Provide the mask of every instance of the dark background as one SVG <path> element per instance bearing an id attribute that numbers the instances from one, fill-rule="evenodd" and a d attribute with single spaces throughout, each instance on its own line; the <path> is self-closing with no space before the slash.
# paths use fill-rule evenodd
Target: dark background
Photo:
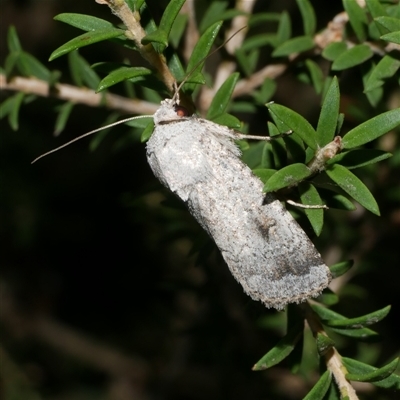
<path id="1" fill-rule="evenodd" d="M 1 119 L 0 170 L 0 203 L 1 377 L 9 399 L 253 399 L 298 399 L 305 395 L 318 376 L 310 372 L 318 362 L 311 338 L 307 338 L 303 377 L 292 375 L 285 362 L 265 372 L 251 372 L 251 366 L 283 336 L 285 314 L 266 309 L 248 298 L 229 273 L 214 245 L 179 202 L 163 189 L 153 176 L 146 162 L 144 145 L 123 126 L 116 127 L 93 153 L 88 150 L 88 140 L 83 140 L 33 165 L 31 161 L 40 154 L 102 124 L 107 111 L 80 105 L 75 107 L 64 133 L 58 139 L 52 136 L 58 100 L 41 98 L 21 108 L 18 132 L 11 131 L 6 119 Z M 400 209 L 398 140 L 393 134 L 381 139 L 375 146 L 394 152 L 393 159 L 356 172 L 374 194 L 380 206 L 382 217 L 377 217 L 360 208 L 352 213 L 329 210 L 321 238 L 312 238 L 328 264 L 351 258 L 355 260 L 355 268 L 332 286 L 341 289 L 341 302 L 333 308 L 351 318 L 393 304 L 391 314 L 375 328 L 385 339 L 379 343 L 355 345 L 351 342 L 337 337 L 340 354 L 380 366 L 394 358 L 399 348 L 399 274 L 400 260 L 399 239 Z M 63 11 L 90 14 L 118 23 L 108 8 L 91 1 L 1 0 L 0 55 L 2 66 L 7 53 L 6 34 L 9 25 L 15 25 L 23 47 L 50 68 L 62 71 L 61 82 L 70 82 L 65 56 L 47 64 L 48 55 L 56 48 L 81 32 L 52 18 Z M 319 111 L 319 99 L 308 86 L 297 81 L 292 70 L 278 80 L 278 91 L 274 100 L 298 111 L 315 124 Z M 346 72 L 341 78 L 342 106 L 347 114 L 353 105 L 362 109 L 367 119 L 376 114 L 360 95 L 357 70 Z M 132 56 L 113 45 L 103 42 L 80 51 L 90 62 L 120 60 Z M 314 2 L 320 29 L 341 9 L 341 1 Z M 292 15 L 295 34 L 302 29 L 295 1 L 270 1 L 268 11 L 288 10 Z M 369 387 L 361 390 L 361 399 L 394 399 L 394 393 L 374 392 Z M 266 132 L 266 113 L 259 115 L 254 128 Z M 162 13 L 161 2 L 149 2 L 156 17 Z M 359 122 L 350 115 L 347 120 L 348 128 Z M 12 93 L 1 91 L 2 100 Z M 190 252 L 194 244 L 201 254 Z"/>

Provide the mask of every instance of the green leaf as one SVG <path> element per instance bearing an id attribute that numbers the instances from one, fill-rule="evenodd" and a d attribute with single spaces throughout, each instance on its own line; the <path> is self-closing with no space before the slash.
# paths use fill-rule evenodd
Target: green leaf
<path id="1" fill-rule="evenodd" d="M 392 32 L 381 36 L 380 38 L 383 40 L 394 43 L 399 44 L 400 44 L 400 30 L 398 31 Z"/>
<path id="2" fill-rule="evenodd" d="M 330 327 L 331 330 L 343 336 L 349 337 L 360 340 L 361 341 L 371 341 L 373 342 L 381 340 L 381 339 L 380 335 L 376 332 L 368 328 L 352 329 L 348 329 L 336 328 Z"/>
<path id="3" fill-rule="evenodd" d="M 274 169 L 259 168 L 257 169 L 253 169 L 252 172 L 264 183 L 268 182 L 266 181 L 277 171 Z"/>
<path id="4" fill-rule="evenodd" d="M 33 76 L 39 79 L 43 80 L 47 82 L 49 81 L 51 76 L 51 72 L 38 60 L 30 54 L 22 51 L 19 58 L 18 57 L 17 63 L 20 69 L 24 71 L 24 75 L 29 76 Z"/>
<path id="5" fill-rule="evenodd" d="M 264 192 L 271 192 L 276 191 L 285 187 L 291 186 L 296 184 L 300 182 L 311 175 L 310 169 L 305 165 L 300 163 L 296 163 L 287 166 L 278 171 L 268 180 L 263 189 Z"/>
<path id="6" fill-rule="evenodd" d="M 307 120 L 303 117 L 294 111 L 288 108 L 277 104 L 271 103 L 267 105 L 267 106 L 274 118 L 275 117 L 282 122 L 297 135 L 311 148 L 315 150 L 317 147 L 316 136 L 316 132 Z"/>
<path id="7" fill-rule="evenodd" d="M 231 19 L 238 15 L 243 15 L 244 13 L 236 9 L 230 9 L 226 10 L 228 3 L 227 1 L 214 1 L 210 2 L 205 12 L 199 25 L 199 30 L 202 34 L 209 26 L 218 21 L 221 20 L 223 21 Z"/>
<path id="8" fill-rule="evenodd" d="M 281 15 L 280 18 L 276 36 L 274 41 L 276 41 L 275 46 L 281 45 L 283 43 L 289 40 L 292 34 L 291 23 L 290 16 L 288 12 L 284 10 Z"/>
<path id="9" fill-rule="evenodd" d="M 332 70 L 338 71 L 350 68 L 357 65 L 361 64 L 373 56 L 373 52 L 369 46 L 364 44 L 360 44 L 353 47 L 347 50 L 336 58 L 332 65 Z"/>
<path id="10" fill-rule="evenodd" d="M 172 27 L 169 37 L 169 41 L 171 44 L 173 48 L 177 48 L 186 28 L 188 20 L 188 15 L 186 14 L 178 14 Z"/>
<path id="11" fill-rule="evenodd" d="M 327 165 L 338 163 L 344 166 L 348 169 L 353 169 L 376 163 L 391 157 L 392 155 L 388 153 L 381 150 L 369 149 L 356 149 L 352 150 L 338 154 L 331 159 L 327 161 Z"/>
<path id="12" fill-rule="evenodd" d="M 302 204 L 307 205 L 321 205 L 323 204 L 318 192 L 315 187 L 311 184 L 307 182 L 301 182 L 298 187 Z M 323 209 L 309 209 L 305 208 L 304 211 L 316 235 L 319 236 L 322 230 L 323 224 L 323 218 L 324 214 Z"/>
<path id="13" fill-rule="evenodd" d="M 381 3 L 377 0 L 366 0 L 366 5 L 373 18 L 376 18 L 381 16 L 385 16 L 387 15 L 384 8 Z M 374 24 L 382 34 L 386 32 L 381 31 L 380 26 L 375 24 Z"/>
<path id="14" fill-rule="evenodd" d="M 321 356 L 325 355 L 327 352 L 335 346 L 335 342 L 325 334 L 318 332 L 316 338 L 316 342 L 318 353 Z"/>
<path id="15" fill-rule="evenodd" d="M 227 113 L 224 113 L 214 118 L 213 121 L 214 122 L 220 125 L 223 125 L 233 129 L 237 129 L 241 127 L 241 123 L 237 118 L 232 115 Z"/>
<path id="16" fill-rule="evenodd" d="M 141 138 L 142 139 L 140 139 L 142 143 L 147 141 L 150 137 L 154 129 L 154 121 L 150 121 L 142 133 Z"/>
<path id="17" fill-rule="evenodd" d="M 286 145 L 284 139 L 280 138 L 278 139 L 274 139 L 270 141 L 265 143 L 264 148 L 262 163 L 262 165 L 268 168 L 272 167 L 278 169 L 284 168 L 283 166 L 287 165 L 287 154 Z M 270 136 L 273 137 L 279 135 L 280 133 L 276 126 L 272 123 L 268 121 L 268 131 Z"/>
<path id="18" fill-rule="evenodd" d="M 373 90 L 383 85 L 384 83 L 384 79 L 391 77 L 397 72 L 400 67 L 400 61 L 397 59 L 389 55 L 385 55 L 373 69 L 366 82 L 364 86 L 364 90 L 365 92 Z"/>
<path id="19" fill-rule="evenodd" d="M 348 260 L 346 261 L 340 262 L 333 265 L 329 267 L 331 274 L 334 279 L 341 276 L 347 272 L 354 264 L 354 261 L 352 260 Z"/>
<path id="20" fill-rule="evenodd" d="M 73 13 L 62 13 L 54 17 L 54 20 L 63 22 L 70 25 L 82 30 L 87 31 L 93 31 L 106 30 L 110 28 L 114 28 L 113 24 L 105 20 L 88 15 Z"/>
<path id="21" fill-rule="evenodd" d="M 330 371 L 325 371 L 318 381 L 311 390 L 303 399 L 304 400 L 322 400 L 327 392 L 329 388 L 332 381 L 332 376 Z"/>
<path id="22" fill-rule="evenodd" d="M 342 142 L 343 148 L 348 149 L 360 146 L 377 138 L 400 125 L 400 108 L 391 110 L 381 114 L 365 122 L 348 132 L 343 138 Z"/>
<path id="23" fill-rule="evenodd" d="M 14 67 L 17 63 L 20 56 L 20 52 L 11 52 L 13 53 L 9 53 L 6 58 L 4 68 L 6 76 L 9 77 L 14 68 Z M 19 71 L 22 73 L 23 73 L 23 71 Z"/>
<path id="24" fill-rule="evenodd" d="M 331 190 L 327 190 L 320 188 L 319 187 L 319 192 L 321 196 L 325 199 L 325 201 L 329 208 L 334 208 L 342 210 L 350 211 L 354 211 L 356 208 L 354 204 L 346 197 L 338 193 L 332 192 Z"/>
<path id="25" fill-rule="evenodd" d="M 177 16 L 185 1 L 186 0 L 171 0 L 166 7 L 161 19 L 159 27 L 157 30 L 145 36 L 142 40 L 142 44 L 147 44 L 152 42 L 156 42 L 162 44 L 162 50 L 168 46 L 168 40 L 171 30 L 173 24 Z"/>
<path id="26" fill-rule="evenodd" d="M 312 36 L 315 34 L 316 28 L 316 18 L 314 10 L 309 0 L 296 0 L 297 6 L 299 7 L 302 17 L 303 24 L 304 30 L 304 34 L 307 36 Z"/>
<path id="27" fill-rule="evenodd" d="M 353 318 L 346 318 L 330 319 L 325 322 L 329 327 L 340 327 L 353 329 L 357 329 L 372 325 L 380 321 L 387 316 L 390 311 L 391 307 L 390 305 L 376 311 L 359 317 Z"/>
<path id="28" fill-rule="evenodd" d="M 314 88 L 317 94 L 321 93 L 323 87 L 324 81 L 324 76 L 322 71 L 320 67 L 317 63 L 310 59 L 306 59 L 306 65 L 311 77 L 311 80 Z"/>
<path id="29" fill-rule="evenodd" d="M 333 292 L 328 288 L 326 288 L 323 293 L 319 296 L 318 295 L 317 301 L 327 306 L 331 306 L 337 304 L 339 301 L 339 296 Z"/>
<path id="30" fill-rule="evenodd" d="M 346 379 L 351 381 L 368 382 L 373 382 L 380 381 L 387 378 L 394 373 L 397 367 L 399 362 L 399 358 L 397 358 L 385 366 L 381 368 L 375 370 L 375 371 L 363 374 L 352 374 L 350 373 L 346 374 Z"/>
<path id="31" fill-rule="evenodd" d="M 272 56 L 275 57 L 282 57 L 304 52 L 311 49 L 315 46 L 313 39 L 309 36 L 299 36 L 301 37 L 296 37 L 288 40 L 280 45 L 273 51 Z"/>
<path id="32" fill-rule="evenodd" d="M 303 330 L 303 324 L 298 324 L 290 329 L 286 335 L 266 354 L 253 366 L 252 370 L 257 371 L 264 370 L 273 366 L 277 364 L 287 357 L 291 353 L 295 347 L 302 334 Z"/>
<path id="33" fill-rule="evenodd" d="M 14 100 L 15 102 L 14 96 L 12 96 L 7 98 L 1 103 L 0 108 L 0 119 L 1 119 L 10 114 L 14 107 Z"/>
<path id="34" fill-rule="evenodd" d="M 260 104 L 264 104 L 269 101 L 274 94 L 276 90 L 277 86 L 277 84 L 275 80 L 268 78 L 266 78 L 261 86 L 258 91 L 253 92 L 252 95 L 256 101 Z"/>
<path id="35" fill-rule="evenodd" d="M 217 117 L 223 114 L 226 110 L 231 98 L 234 89 L 237 82 L 239 78 L 239 73 L 234 73 L 228 77 L 215 94 L 208 110 L 206 118 L 213 121 Z"/>
<path id="36" fill-rule="evenodd" d="M 19 126 L 18 118 L 19 114 L 20 107 L 25 96 L 25 93 L 21 92 L 17 92 L 13 97 L 13 106 L 10 113 L 8 114 L 9 118 L 8 118 L 11 128 L 15 131 L 17 131 Z"/>
<path id="37" fill-rule="evenodd" d="M 386 16 L 382 16 L 374 19 L 376 23 L 387 29 L 387 33 L 392 32 L 398 31 L 400 22 L 399 18 L 390 17 Z"/>
<path id="38" fill-rule="evenodd" d="M 322 55 L 324 58 L 330 61 L 334 61 L 341 55 L 346 52 L 347 48 L 346 43 L 342 42 L 335 42 L 331 43 L 323 50 Z"/>
<path id="39" fill-rule="evenodd" d="M 214 24 L 210 26 L 200 38 L 197 43 L 192 53 L 187 66 L 186 73 L 189 76 L 195 77 L 202 69 L 205 61 L 205 57 L 209 52 L 211 48 L 222 25 L 222 21 L 219 21 Z M 192 92 L 196 85 L 186 84 L 185 87 L 188 91 Z"/>
<path id="40" fill-rule="evenodd" d="M 353 359 L 345 357 L 342 358 L 343 363 L 350 374 L 359 375 L 365 375 L 369 374 L 374 373 L 379 369 L 369 365 Z M 400 376 L 393 373 L 384 379 L 371 382 L 376 386 L 384 388 L 389 388 L 395 391 L 400 389 Z"/>
<path id="41" fill-rule="evenodd" d="M 108 88 L 118 83 L 126 80 L 140 77 L 152 74 L 152 71 L 146 68 L 142 67 L 137 67 L 121 66 L 113 71 L 104 78 L 102 79 L 97 88 L 96 91 L 99 92 Z"/>
<path id="42" fill-rule="evenodd" d="M 68 54 L 68 60 L 71 73 L 73 79 L 75 83 L 79 86 L 85 86 L 85 85 L 95 91 L 100 82 L 100 79 L 96 73 L 84 58 L 80 56 L 78 51 L 74 51 Z"/>
<path id="43" fill-rule="evenodd" d="M 102 30 L 98 30 L 94 32 L 88 32 L 77 37 L 69 41 L 55 50 L 50 56 L 49 61 L 51 61 L 59 57 L 79 48 L 120 36 L 124 36 L 124 31 L 120 29 L 114 28 L 109 28 Z"/>
<path id="44" fill-rule="evenodd" d="M 10 53 L 14 52 L 18 52 L 22 51 L 22 49 L 17 33 L 16 28 L 12 25 L 8 28 L 7 39 L 8 48 Z"/>
<path id="45" fill-rule="evenodd" d="M 340 95 L 338 81 L 336 77 L 334 77 L 326 94 L 323 102 L 321 111 L 316 132 L 318 145 L 322 147 L 326 145 L 331 142 L 335 134 L 339 113 Z"/>
<path id="46" fill-rule="evenodd" d="M 349 17 L 350 23 L 357 37 L 360 42 L 364 42 L 366 40 L 367 30 L 367 24 L 368 22 L 366 13 L 364 8 L 361 8 L 357 2 L 353 0 L 343 0 L 343 6 Z"/>
<path id="47" fill-rule="evenodd" d="M 236 50 L 236 53 L 241 55 L 242 57 L 244 56 L 246 51 L 257 49 L 264 46 L 269 45 L 273 45 L 276 41 L 276 35 L 274 34 L 261 34 L 257 35 L 254 35 L 248 38 L 247 37 L 241 46 L 240 49 Z"/>
<path id="48" fill-rule="evenodd" d="M 55 123 L 54 136 L 59 136 L 59 135 L 64 129 L 75 104 L 74 102 L 68 101 L 59 107 L 59 110 L 57 118 Z"/>
<path id="49" fill-rule="evenodd" d="M 346 168 L 338 164 L 334 164 L 326 169 L 327 175 L 340 187 L 353 198 L 364 207 L 376 215 L 380 215 L 378 206 L 374 198 L 368 189 L 361 181 L 361 180 L 352 173 Z"/>

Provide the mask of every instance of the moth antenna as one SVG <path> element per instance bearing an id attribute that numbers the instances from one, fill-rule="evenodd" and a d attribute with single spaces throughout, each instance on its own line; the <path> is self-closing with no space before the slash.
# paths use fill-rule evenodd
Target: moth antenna
<path id="1" fill-rule="evenodd" d="M 212 55 L 227 44 L 232 38 L 248 26 L 244 26 L 238 30 L 233 34 L 223 43 L 210 53 L 198 62 L 195 65 L 189 72 L 185 78 L 183 80 L 176 88 L 175 93 L 172 99 L 172 100 L 177 102 L 179 105 L 179 91 L 198 67 L 202 63 Z"/>
<path id="2" fill-rule="evenodd" d="M 150 117 L 153 118 L 153 115 L 144 115 L 140 116 L 130 117 L 107 125 L 88 132 L 79 136 L 60 146 L 45 153 L 34 159 L 31 163 L 32 164 L 36 162 L 40 159 L 48 155 L 58 151 L 68 146 L 73 143 L 82 139 L 95 133 L 114 126 L 136 119 L 142 118 L 146 118 Z"/>

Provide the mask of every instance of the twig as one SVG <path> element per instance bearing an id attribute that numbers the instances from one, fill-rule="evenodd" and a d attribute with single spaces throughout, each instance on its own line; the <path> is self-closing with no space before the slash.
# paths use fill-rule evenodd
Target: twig
<path id="1" fill-rule="evenodd" d="M 357 395 L 352 385 L 346 378 L 347 370 L 343 363 L 340 355 L 336 349 L 332 346 L 324 355 L 327 368 L 333 375 L 340 392 L 342 400 L 347 396 L 349 400 L 359 400 Z M 329 337 L 324 330 L 319 318 L 311 308 L 308 302 L 307 302 L 300 305 L 304 312 L 308 324 L 314 336 L 317 337 L 317 333 Z"/>

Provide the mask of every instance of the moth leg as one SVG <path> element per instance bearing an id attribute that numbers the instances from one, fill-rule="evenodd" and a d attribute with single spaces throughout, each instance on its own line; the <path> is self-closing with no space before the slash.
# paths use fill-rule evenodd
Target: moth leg
<path id="1" fill-rule="evenodd" d="M 299 208 L 308 209 L 329 209 L 329 207 L 325 205 L 307 205 L 300 203 L 295 202 L 291 200 L 289 200 L 285 201 L 289 204 L 290 204 Z"/>

